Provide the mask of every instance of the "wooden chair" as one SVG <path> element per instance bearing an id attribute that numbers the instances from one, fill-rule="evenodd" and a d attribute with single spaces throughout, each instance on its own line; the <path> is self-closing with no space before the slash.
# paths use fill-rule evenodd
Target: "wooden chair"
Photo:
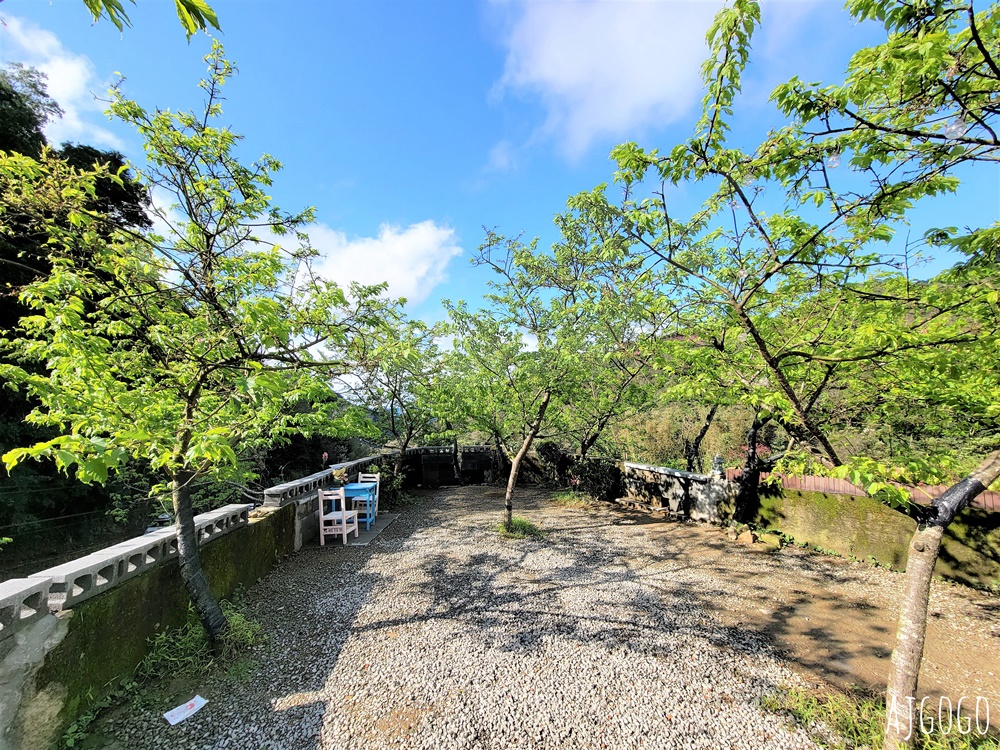
<path id="1" fill-rule="evenodd" d="M 375 515 L 377 516 L 379 508 L 380 477 L 380 473 L 359 473 L 358 482 L 362 483 L 367 482 L 375 482 L 376 486 L 375 493 Z"/>
<path id="2" fill-rule="evenodd" d="M 345 495 L 342 487 L 326 490 L 318 490 L 320 544 L 325 546 L 325 537 L 329 535 L 342 535 L 344 545 L 347 544 L 349 532 L 353 530 L 356 539 L 359 535 L 358 516 L 358 511 L 346 509 Z M 325 512 L 325 506 L 328 501 L 330 505 L 330 512 Z M 340 510 L 336 509 L 339 501 Z"/>

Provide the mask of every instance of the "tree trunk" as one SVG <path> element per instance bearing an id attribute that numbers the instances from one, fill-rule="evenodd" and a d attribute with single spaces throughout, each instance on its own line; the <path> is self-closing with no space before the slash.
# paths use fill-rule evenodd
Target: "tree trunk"
<path id="1" fill-rule="evenodd" d="M 464 485 L 460 457 L 457 435 L 453 435 L 452 444 L 452 450 L 453 468 L 455 475 L 456 481 L 458 485 Z M 447 420 L 445 420 L 445 426 L 447 431 L 452 431 L 452 424 Z"/>
<path id="2" fill-rule="evenodd" d="M 404 476 L 406 456 L 405 455 L 410 439 L 408 435 L 405 440 L 401 443 L 395 464 L 394 473 L 395 478 Z"/>
<path id="3" fill-rule="evenodd" d="M 590 448 L 594 446 L 609 423 L 611 419 L 612 414 L 606 414 L 603 418 L 599 419 L 592 433 L 588 434 L 581 442 L 580 460 L 585 460 Z"/>
<path id="4" fill-rule="evenodd" d="M 700 446 L 711 425 L 718 408 L 717 404 L 711 407 L 699 432 L 692 443 L 688 443 L 686 456 L 687 462 L 687 471 L 693 473 L 697 468 L 700 472 L 702 469 L 700 458 Z"/>
<path id="5" fill-rule="evenodd" d="M 180 574 L 200 620 L 208 634 L 214 651 L 218 652 L 222 645 L 222 638 L 228 628 L 228 623 L 217 600 L 210 587 L 202 565 L 193 519 L 194 515 L 191 501 L 190 486 L 194 476 L 190 471 L 179 471 L 174 475 L 172 483 L 172 500 L 177 530 Z"/>
<path id="6" fill-rule="evenodd" d="M 746 457 L 735 512 L 736 520 L 744 523 L 748 523 L 753 520 L 759 506 L 759 488 L 760 474 L 759 461 L 757 455 L 757 436 L 764 423 L 756 414 L 747 435 L 747 446 Z"/>
<path id="7" fill-rule="evenodd" d="M 504 525 L 506 529 L 511 530 L 513 513 L 512 499 L 520 466 L 539 430 L 551 396 L 550 391 L 545 391 L 535 417 L 531 424 L 520 449 L 512 461 L 505 497 L 505 520 Z"/>
<path id="8" fill-rule="evenodd" d="M 887 711 L 883 750 L 904 750 L 913 747 L 914 734 L 919 728 L 919 719 L 914 721 L 913 709 L 916 702 L 916 692 L 925 639 L 928 603 L 931 580 L 944 532 L 960 510 L 1000 476 L 1000 449 L 989 455 L 974 472 L 933 501 L 928 522 L 918 527 L 911 540 L 905 574 L 904 595 L 898 623 L 896 646 L 892 655 L 892 664 L 886 692 Z"/>
<path id="9" fill-rule="evenodd" d="M 813 441 L 817 442 L 823 449 L 834 466 L 841 466 L 842 462 L 826 435 L 812 420 L 809 415 L 809 409 L 804 406 L 787 379 L 779 361 L 773 355 L 752 320 L 742 306 L 738 306 L 734 309 L 747 331 L 753 339 L 762 358 L 777 382 L 780 389 L 789 401 L 800 420 L 803 427 Z M 815 393 L 812 401 L 813 405 L 819 397 L 819 393 Z"/>
<path id="10" fill-rule="evenodd" d="M 501 477 L 504 470 L 509 464 L 507 453 L 502 442 L 501 437 L 498 433 L 493 433 L 493 439 L 495 448 L 496 478 Z"/>

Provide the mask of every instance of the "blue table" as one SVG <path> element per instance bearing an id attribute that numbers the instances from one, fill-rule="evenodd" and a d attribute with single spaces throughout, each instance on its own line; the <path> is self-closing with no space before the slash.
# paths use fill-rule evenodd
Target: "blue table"
<path id="1" fill-rule="evenodd" d="M 371 523 L 376 520 L 376 490 L 377 484 L 373 481 L 363 483 L 349 483 L 343 486 L 345 498 L 353 500 L 353 509 L 358 511 L 358 521 L 365 523 L 366 531 L 370 530 Z"/>

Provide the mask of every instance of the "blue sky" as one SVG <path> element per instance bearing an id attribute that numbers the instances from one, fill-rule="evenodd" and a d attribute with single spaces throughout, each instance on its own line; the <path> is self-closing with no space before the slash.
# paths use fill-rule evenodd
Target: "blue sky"
<path id="1" fill-rule="evenodd" d="M 241 72 L 226 90 L 224 122 L 246 136 L 242 149 L 248 159 L 266 151 L 285 163 L 272 192 L 277 204 L 288 211 L 315 205 L 318 224 L 309 231 L 328 275 L 339 281 L 390 282 L 390 292 L 411 298 L 410 313 L 431 320 L 441 317 L 440 297 L 477 302 L 488 274 L 468 264 L 487 227 L 541 238 L 543 245 L 555 240 L 552 219 L 570 195 L 611 180 L 610 148 L 624 140 L 666 149 L 686 137 L 697 117 L 705 32 L 719 3 L 664 0 L 289 0 L 213 0 L 227 54 Z M 198 34 L 188 43 L 168 0 L 142 0 L 126 8 L 134 24 L 121 33 L 107 20 L 93 24 L 82 0 L 7 0 L 0 5 L 0 60 L 30 63 L 48 73 L 50 91 L 67 113 L 49 128 L 49 138 L 117 148 L 131 158 L 141 158 L 140 142 L 126 129 L 106 119 L 92 93 L 102 94 L 120 71 L 128 95 L 147 107 L 197 109 L 209 38 Z M 734 137 L 748 145 L 780 120 L 767 99 L 773 86 L 795 74 L 807 80 L 837 81 L 854 49 L 879 41 L 879 28 L 855 25 L 837 2 L 764 1 L 764 22 L 754 45 L 754 59 L 737 108 Z M 984 225 L 1000 216 L 1000 180 L 994 167 L 974 173 L 961 197 L 941 200 L 921 214 L 921 222 Z"/>

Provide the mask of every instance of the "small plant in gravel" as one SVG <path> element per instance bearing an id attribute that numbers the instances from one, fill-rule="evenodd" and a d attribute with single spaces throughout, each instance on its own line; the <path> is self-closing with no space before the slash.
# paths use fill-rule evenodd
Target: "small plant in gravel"
<path id="1" fill-rule="evenodd" d="M 761 705 L 765 710 L 789 716 L 795 726 L 801 727 L 822 747 L 831 750 L 850 750 L 881 747 L 886 719 L 885 701 L 883 696 L 856 690 L 845 694 L 820 694 L 798 688 L 790 688 L 779 693 L 761 698 Z M 951 731 L 943 731 L 938 724 L 938 715 L 934 713 L 933 720 L 926 724 L 927 732 L 922 731 L 919 726 L 914 726 L 915 750 L 1000 750 L 1000 738 L 995 735 L 985 736 L 978 732 L 973 719 L 966 733 L 960 733 L 958 723 L 946 725 Z M 939 707 L 935 701 L 934 711 Z"/>
<path id="2" fill-rule="evenodd" d="M 509 527 L 503 523 L 499 524 L 497 529 L 502 537 L 509 539 L 541 538 L 545 533 L 526 518 L 516 516 L 513 517 Z"/>
<path id="3" fill-rule="evenodd" d="M 241 658 L 233 663 L 226 671 L 226 678 L 234 683 L 245 684 L 251 681 L 256 674 L 260 666 L 260 661 L 250 658 Z"/>

